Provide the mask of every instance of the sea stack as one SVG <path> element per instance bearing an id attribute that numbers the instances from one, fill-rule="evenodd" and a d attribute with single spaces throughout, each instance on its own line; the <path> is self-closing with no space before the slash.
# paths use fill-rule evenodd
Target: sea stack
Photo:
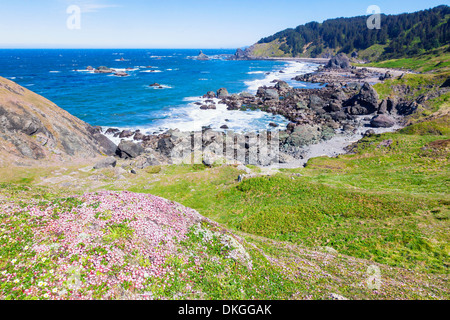
<path id="1" fill-rule="evenodd" d="M 200 52 L 198 56 L 197 55 L 197 60 L 210 60 L 210 58 L 201 51 L 203 50 L 200 50 Z"/>

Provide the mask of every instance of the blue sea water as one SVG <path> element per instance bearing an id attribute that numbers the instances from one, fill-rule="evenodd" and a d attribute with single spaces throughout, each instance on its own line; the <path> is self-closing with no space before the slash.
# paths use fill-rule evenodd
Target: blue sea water
<path id="1" fill-rule="evenodd" d="M 161 132 L 173 127 L 183 130 L 199 130 L 201 126 L 208 125 L 216 129 L 225 123 L 232 129 L 238 131 L 248 131 L 268 128 L 269 122 L 278 122 L 282 129 L 287 123 L 286 119 L 259 111 L 229 111 L 223 106 L 215 110 L 202 110 L 193 102 L 200 101 L 205 92 L 225 87 L 231 93 L 239 93 L 245 91 L 255 93 L 260 85 L 269 85 L 273 79 L 282 79 L 297 87 L 314 87 L 314 85 L 290 81 L 293 76 L 315 70 L 318 65 L 305 63 L 278 61 L 227 61 L 223 55 L 233 54 L 235 50 L 202 50 L 212 59 L 208 61 L 194 60 L 200 50 L 162 49 L 154 50 L 132 49 L 5 49 L 0 51 L 0 76 L 10 79 L 56 103 L 60 107 L 90 124 L 105 127 L 143 129 L 146 133 Z M 123 71 L 127 68 L 133 68 L 128 73 L 129 77 L 119 77 L 108 74 L 96 74 L 85 69 L 89 66 L 95 67 L 104 66 Z M 154 82 L 162 85 L 162 89 L 150 87 Z"/>

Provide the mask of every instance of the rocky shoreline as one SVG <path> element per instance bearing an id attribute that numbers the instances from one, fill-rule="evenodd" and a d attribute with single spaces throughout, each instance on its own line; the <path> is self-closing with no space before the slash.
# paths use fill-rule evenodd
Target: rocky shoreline
<path id="1" fill-rule="evenodd" d="M 196 103 L 201 110 L 215 109 L 218 103 L 226 105 L 228 110 L 260 110 L 276 115 L 281 115 L 290 121 L 286 130 L 277 130 L 277 123 L 271 123 L 272 130 L 263 130 L 253 133 L 234 133 L 225 125 L 220 128 L 224 131 L 215 131 L 207 127 L 197 132 L 182 132 L 178 130 L 170 130 L 161 134 L 145 134 L 139 131 L 121 130 L 108 128 L 104 134 L 124 139 L 118 145 L 117 156 L 131 161 L 133 167 L 143 168 L 147 166 L 177 163 L 203 163 L 210 166 L 216 163 L 228 163 L 292 167 L 304 165 L 309 158 L 323 155 L 334 156 L 343 152 L 345 147 L 367 135 L 396 130 L 404 125 L 404 117 L 413 113 L 418 107 L 417 102 L 398 99 L 380 100 L 378 94 L 367 80 L 376 78 L 380 81 L 394 77 L 392 73 L 366 70 L 358 71 L 345 61 L 340 61 L 341 57 L 334 57 L 327 65 L 316 72 L 295 77 L 296 81 L 323 83 L 324 87 L 317 89 L 305 89 L 293 88 L 283 81 L 274 79 L 273 85 L 260 87 L 255 95 L 246 92 L 231 94 L 224 88 L 207 92 L 203 97 L 203 102 Z"/>

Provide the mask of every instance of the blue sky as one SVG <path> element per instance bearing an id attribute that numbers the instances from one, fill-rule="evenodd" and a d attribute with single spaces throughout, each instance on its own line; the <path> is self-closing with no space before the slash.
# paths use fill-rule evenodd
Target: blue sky
<path id="1" fill-rule="evenodd" d="M 395 14 L 426 9 L 442 4 L 449 4 L 448 1 L 418 0 L 362 0 L 356 1 L 342 0 L 338 1 L 302 0 L 114 0 L 0 0 L 0 48 L 234 48 L 253 44 L 261 38 L 290 27 L 295 27 L 310 21 L 322 21 L 329 18 L 358 16 L 366 14 L 366 9 L 371 5 L 378 5 L 384 14 Z M 66 22 L 69 16 L 66 11 L 71 4 L 81 7 L 81 29 L 71 30 L 67 28 Z"/>

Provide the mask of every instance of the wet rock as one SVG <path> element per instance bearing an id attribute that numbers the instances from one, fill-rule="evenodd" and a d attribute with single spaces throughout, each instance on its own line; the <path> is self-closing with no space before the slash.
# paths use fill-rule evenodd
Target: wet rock
<path id="1" fill-rule="evenodd" d="M 216 93 L 215 93 L 212 91 L 208 91 L 207 94 L 206 94 L 202 97 L 207 98 L 211 99 L 216 98 Z"/>
<path id="2" fill-rule="evenodd" d="M 98 73 L 112 73 L 116 71 L 113 69 L 111 69 L 105 66 L 101 66 L 99 67 L 93 72 Z"/>
<path id="3" fill-rule="evenodd" d="M 130 130 L 124 130 L 120 133 L 119 138 L 128 138 L 132 136 L 133 136 L 134 132 Z"/>
<path id="4" fill-rule="evenodd" d="M 115 128 L 108 128 L 105 133 L 106 134 L 114 134 L 120 132 L 120 130 Z"/>
<path id="5" fill-rule="evenodd" d="M 200 52 L 196 59 L 199 60 L 210 60 L 210 58 L 201 51 Z"/>
<path id="6" fill-rule="evenodd" d="M 210 104 L 212 105 L 203 105 L 199 108 L 202 110 L 205 110 L 216 109 L 216 105 Z"/>
<path id="7" fill-rule="evenodd" d="M 229 96 L 229 94 L 226 88 L 221 88 L 217 91 L 216 96 L 217 94 L 217 98 L 221 99 L 225 98 Z"/>
<path id="8" fill-rule="evenodd" d="M 125 72 L 121 71 L 114 73 L 114 76 L 122 77 L 126 77 L 130 75 L 129 74 Z"/>

